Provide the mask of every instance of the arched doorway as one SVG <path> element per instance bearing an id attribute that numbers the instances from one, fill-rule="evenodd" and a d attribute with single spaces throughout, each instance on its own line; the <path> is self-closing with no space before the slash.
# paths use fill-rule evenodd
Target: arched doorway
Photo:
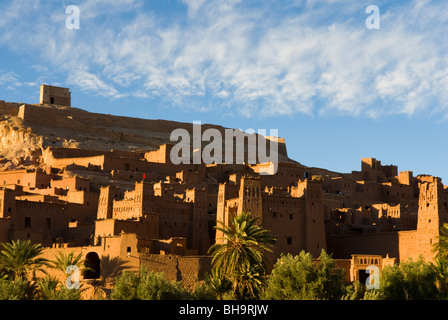
<path id="1" fill-rule="evenodd" d="M 84 265 L 86 269 L 84 272 L 84 279 L 96 279 L 100 278 L 100 259 L 97 253 L 95 252 L 89 252 L 86 256 L 85 260 Z"/>

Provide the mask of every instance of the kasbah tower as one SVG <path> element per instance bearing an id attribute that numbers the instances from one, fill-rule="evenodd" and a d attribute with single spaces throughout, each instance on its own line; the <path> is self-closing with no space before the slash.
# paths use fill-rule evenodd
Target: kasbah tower
<path id="1" fill-rule="evenodd" d="M 0 101 L 0 130 L 1 134 L 0 163 L 0 243 L 21 239 L 43 244 L 45 258 L 53 259 L 59 252 L 81 253 L 91 271 L 84 273 L 82 279 L 88 286 L 91 281 L 105 278 L 104 289 L 109 288 L 122 270 L 138 270 L 142 265 L 154 271 L 163 271 L 170 280 L 182 280 L 186 287 L 193 288 L 211 268 L 210 245 L 227 241 L 214 227 L 219 224 L 229 225 L 230 217 L 246 212 L 258 218 L 259 223 L 277 239 L 269 258 L 269 271 L 282 254 L 299 254 L 302 250 L 311 253 L 317 262 L 322 250 L 326 250 L 345 271 L 347 281 L 362 280 L 368 265 L 375 265 L 381 269 L 385 266 L 421 257 L 427 261 L 434 261 L 434 246 L 437 242 L 441 226 L 448 221 L 447 203 L 448 190 L 440 178 L 429 175 L 414 175 L 412 171 L 399 171 L 395 165 L 383 165 L 375 158 L 361 158 L 361 170 L 343 173 L 303 165 L 288 157 L 285 139 L 279 139 L 277 172 L 271 175 L 262 174 L 272 163 L 240 164 L 173 164 L 169 158 L 174 143 L 167 138 L 174 129 L 181 128 L 193 133 L 193 125 L 168 121 L 139 119 L 91 113 L 71 106 L 70 89 L 42 85 L 40 104 L 19 103 Z M 206 125 L 223 133 L 224 127 Z"/>

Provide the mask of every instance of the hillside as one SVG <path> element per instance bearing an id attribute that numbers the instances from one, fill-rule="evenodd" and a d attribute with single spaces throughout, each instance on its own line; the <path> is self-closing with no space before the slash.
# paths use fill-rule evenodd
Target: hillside
<path id="1" fill-rule="evenodd" d="M 173 130 L 181 128 L 187 130 L 192 135 L 193 124 L 156 119 L 155 120 L 135 118 L 105 114 L 93 113 L 78 108 L 52 105 L 15 103 L 0 101 L 0 164 L 3 170 L 19 167 L 36 166 L 40 164 L 43 150 L 50 147 L 78 148 L 82 149 L 106 151 L 112 150 L 146 152 L 157 149 L 160 145 L 174 142 L 170 141 L 170 135 Z M 281 162 L 298 163 L 288 157 L 285 143 L 279 143 L 278 157 Z M 224 138 L 226 127 L 210 124 L 202 124 L 202 131 L 211 128 L 219 130 Z"/>

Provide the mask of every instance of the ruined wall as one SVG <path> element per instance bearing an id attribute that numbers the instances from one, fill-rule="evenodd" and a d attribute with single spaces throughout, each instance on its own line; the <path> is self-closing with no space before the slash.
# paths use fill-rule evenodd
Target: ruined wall
<path id="1" fill-rule="evenodd" d="M 20 103 L 14 103 L 6 102 L 2 100 L 0 100 L 0 114 L 4 115 L 17 116 L 19 111 Z"/>
<path id="2" fill-rule="evenodd" d="M 68 167 L 66 166 L 74 165 L 87 168 L 91 168 L 94 167 L 103 170 L 104 168 L 105 158 L 104 154 L 99 156 L 80 158 L 63 158 L 59 159 L 47 157 L 44 161 L 46 165 L 50 166 L 54 168 L 62 169 Z"/>
<path id="3" fill-rule="evenodd" d="M 211 272 L 211 257 L 205 256 L 189 256 L 161 255 L 140 253 L 140 260 L 142 265 L 146 267 L 151 271 L 158 272 L 163 272 L 166 278 L 172 281 L 183 281 L 184 286 L 189 289 L 194 289 L 197 283 L 203 280 L 205 272 Z"/>
<path id="4" fill-rule="evenodd" d="M 76 158 L 89 157 L 103 155 L 107 155 L 112 156 L 132 159 L 137 160 L 142 159 L 145 153 L 137 152 L 131 152 L 116 150 L 111 151 L 97 150 L 86 149 L 70 148 L 64 148 L 54 147 L 56 148 L 50 147 L 52 148 L 48 148 L 47 152 L 51 153 L 54 158 Z"/>

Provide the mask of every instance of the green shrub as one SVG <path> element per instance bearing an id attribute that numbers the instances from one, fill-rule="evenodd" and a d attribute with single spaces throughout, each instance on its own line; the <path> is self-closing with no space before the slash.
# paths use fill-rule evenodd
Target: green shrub
<path id="1" fill-rule="evenodd" d="M 263 298 L 277 300 L 306 300 L 341 299 L 345 293 L 344 271 L 336 267 L 333 259 L 322 249 L 320 261 L 317 265 L 314 263 L 312 255 L 303 251 L 298 255 L 294 256 L 290 254 L 282 255 L 275 264 L 267 282 L 267 286 Z"/>
<path id="2" fill-rule="evenodd" d="M 8 279 L 0 280 L 0 300 L 26 300 L 29 288 L 29 282 L 21 278 L 17 278 L 16 280 Z"/>
<path id="3" fill-rule="evenodd" d="M 187 294 L 181 282 L 175 282 L 167 280 L 162 273 L 156 273 L 143 268 L 142 267 L 138 273 L 124 272 L 117 280 L 113 291 L 111 295 L 111 299 L 116 300 L 177 300 L 185 298 Z"/>

